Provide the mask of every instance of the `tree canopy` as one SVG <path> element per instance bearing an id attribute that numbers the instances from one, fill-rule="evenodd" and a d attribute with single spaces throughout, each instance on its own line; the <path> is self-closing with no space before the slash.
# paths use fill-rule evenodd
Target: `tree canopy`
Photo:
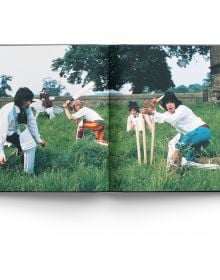
<path id="1" fill-rule="evenodd" d="M 43 88 L 46 88 L 47 92 L 49 96 L 59 96 L 64 88 L 65 88 L 61 83 L 56 80 L 52 79 L 48 77 L 43 80 Z"/>
<path id="2" fill-rule="evenodd" d="M 209 53 L 210 47 L 206 45 L 167 45 L 169 46 L 164 46 L 164 48 L 168 57 L 172 57 L 174 56 L 178 58 L 177 64 L 181 67 L 186 67 L 192 59 L 195 54 L 199 54 L 207 58 L 209 57 Z"/>
<path id="3" fill-rule="evenodd" d="M 203 88 L 206 88 L 211 87 L 212 83 L 212 79 L 211 72 L 209 72 L 209 74 L 208 72 L 206 76 L 204 80 L 203 78 L 203 86 L 202 84 Z"/>
<path id="4" fill-rule="evenodd" d="M 8 96 L 7 91 L 7 90 L 10 91 L 12 90 L 11 86 L 7 83 L 11 81 L 12 81 L 12 76 L 8 75 L 1 75 L 0 78 L 0 97 L 4 97 Z"/>
<path id="5" fill-rule="evenodd" d="M 119 90 L 122 86 L 124 84 L 128 82 L 132 84 L 133 93 L 141 93 L 146 87 L 148 91 L 161 90 L 165 90 L 174 87 L 170 69 L 165 58 L 174 56 L 178 57 L 178 64 L 183 67 L 187 65 L 195 54 L 199 53 L 205 56 L 208 55 L 208 46 L 172 46 L 150 45 L 71 45 L 67 50 L 63 57 L 53 60 L 51 67 L 53 71 L 58 71 L 60 76 L 66 78 L 68 82 L 72 84 L 79 83 L 86 83 L 90 81 L 95 81 L 96 90 Z"/>

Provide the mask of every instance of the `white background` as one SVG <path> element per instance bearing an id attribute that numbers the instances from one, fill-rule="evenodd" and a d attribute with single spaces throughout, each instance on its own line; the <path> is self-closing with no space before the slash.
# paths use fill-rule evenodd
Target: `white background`
<path id="1" fill-rule="evenodd" d="M 92 194 L 52 193 L 0 193 L 0 279 L 6 280 L 73 279 L 79 280 L 84 279 L 106 280 L 155 279 L 181 280 L 198 279 L 219 279 L 220 225 L 220 193 L 96 193 Z M 20 1 L 1 2 L 1 27 L 0 44 L 66 43 L 162 43 L 189 43 L 213 44 L 220 43 L 219 32 L 219 10 L 215 1 L 202 2 L 194 1 L 118 1 L 74 1 L 70 0 L 54 1 Z"/>

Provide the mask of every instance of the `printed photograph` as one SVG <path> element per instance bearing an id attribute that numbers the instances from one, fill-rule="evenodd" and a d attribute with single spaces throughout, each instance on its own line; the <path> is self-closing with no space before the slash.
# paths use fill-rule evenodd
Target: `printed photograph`
<path id="1" fill-rule="evenodd" d="M 78 45 L 0 45 L 0 191 L 51 192 L 107 192 L 220 191 L 220 132 L 219 128 L 220 108 L 220 46 L 196 45 Z"/>

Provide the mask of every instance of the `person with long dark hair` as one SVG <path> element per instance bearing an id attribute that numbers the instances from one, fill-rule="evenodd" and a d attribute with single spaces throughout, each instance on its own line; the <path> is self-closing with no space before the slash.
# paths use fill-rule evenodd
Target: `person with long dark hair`
<path id="1" fill-rule="evenodd" d="M 167 111 L 163 113 L 160 113 L 156 111 L 152 102 L 144 102 L 144 107 L 142 111 L 143 114 L 148 114 L 153 115 L 155 121 L 159 123 L 168 123 L 176 129 L 178 133 L 168 144 L 168 156 L 167 160 L 168 166 L 173 165 L 180 167 L 183 156 L 188 161 L 195 161 L 200 155 L 202 147 L 206 147 L 210 144 L 211 132 L 209 127 L 200 117 L 196 116 L 190 108 L 182 104 L 182 102 L 177 98 L 175 94 L 171 93 L 166 93 L 163 98 L 161 103 L 162 107 Z"/>
<path id="2" fill-rule="evenodd" d="M 0 165 L 6 163 L 6 157 L 4 151 L 4 145 L 5 141 L 13 144 L 17 149 L 18 154 L 23 155 L 24 165 L 24 171 L 27 173 L 32 173 L 34 169 L 36 143 L 40 144 L 41 146 L 45 146 L 46 142 L 42 140 L 38 131 L 37 124 L 30 105 L 32 103 L 34 95 L 32 91 L 28 87 L 18 88 L 14 98 L 14 102 L 11 102 L 3 106 L 0 110 Z M 23 124 L 27 128 L 22 134 L 20 129 Z"/>
<path id="3" fill-rule="evenodd" d="M 147 126 L 151 132 L 152 130 L 152 121 L 150 116 L 146 114 L 144 115 L 141 114 L 139 108 L 139 107 L 136 101 L 129 101 L 128 104 L 128 111 L 129 109 L 130 114 L 127 119 L 127 132 L 131 131 L 136 129 L 136 124 L 137 126 L 139 131 L 143 131 L 143 116 L 146 127 Z"/>
<path id="4" fill-rule="evenodd" d="M 53 108 L 53 105 L 49 95 L 46 90 L 46 88 L 43 88 L 40 93 L 40 99 L 42 102 L 42 106 L 45 107 L 45 110 L 48 115 L 50 119 L 54 118 L 55 116 Z"/>
<path id="5" fill-rule="evenodd" d="M 141 131 L 142 131 L 142 116 L 139 112 L 139 108 L 137 103 L 134 101 L 129 101 L 128 105 L 128 109 L 130 113 L 130 114 L 127 119 L 127 132 L 133 130 L 135 130 L 136 125 L 138 125 L 138 130 Z"/>

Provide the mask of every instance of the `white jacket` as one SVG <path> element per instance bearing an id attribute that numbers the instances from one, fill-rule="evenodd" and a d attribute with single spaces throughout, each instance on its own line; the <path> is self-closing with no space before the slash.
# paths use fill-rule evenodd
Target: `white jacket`
<path id="1" fill-rule="evenodd" d="M 0 110 L 0 156 L 5 156 L 4 151 L 4 143 L 6 140 L 6 138 L 14 133 L 16 133 L 20 134 L 17 117 L 18 113 L 20 113 L 20 110 L 18 106 L 14 105 L 14 101 L 3 106 Z M 40 136 L 35 118 L 31 108 L 30 107 L 25 110 L 27 115 L 27 126 L 31 134 L 34 138 L 37 143 L 39 143 L 43 140 L 40 137 Z"/>
<path id="2" fill-rule="evenodd" d="M 204 124 L 205 124 L 202 120 L 193 113 L 191 109 L 184 105 L 179 105 L 178 107 L 172 115 L 170 112 L 160 113 L 155 111 L 154 114 L 154 120 L 157 122 L 161 123 L 166 122 L 170 124 L 180 133 L 184 135 Z"/>
<path id="3" fill-rule="evenodd" d="M 138 130 L 141 131 L 143 130 L 143 125 L 142 123 L 143 119 L 141 114 L 139 114 L 135 116 L 131 115 L 129 115 L 127 119 L 127 132 L 131 130 L 135 130 L 136 125 L 138 126 Z"/>
<path id="4" fill-rule="evenodd" d="M 99 121 L 104 121 L 103 119 L 98 113 L 91 109 L 87 107 L 83 106 L 79 111 L 73 114 L 72 114 L 75 118 L 80 119 L 78 118 L 82 118 L 87 121 L 96 121 L 101 120 Z"/>

